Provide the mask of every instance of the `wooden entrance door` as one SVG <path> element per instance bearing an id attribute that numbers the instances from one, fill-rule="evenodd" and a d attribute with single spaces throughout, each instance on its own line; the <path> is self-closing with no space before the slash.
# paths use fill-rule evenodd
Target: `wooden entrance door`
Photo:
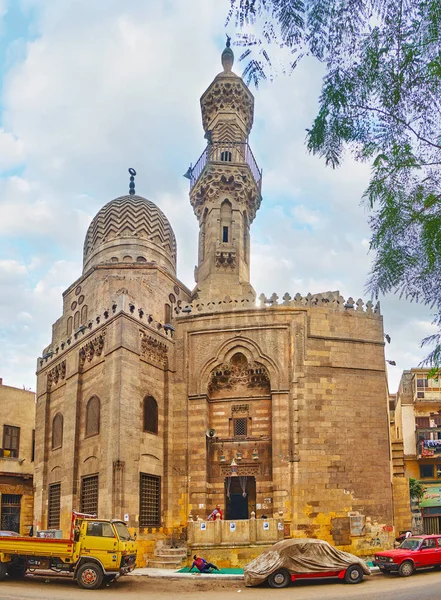
<path id="1" fill-rule="evenodd" d="M 231 477 L 229 483 L 226 479 L 225 486 L 225 508 L 226 506 L 225 517 L 226 520 L 236 520 L 249 519 L 251 511 L 255 510 L 256 485 L 254 476 L 238 477 Z"/>

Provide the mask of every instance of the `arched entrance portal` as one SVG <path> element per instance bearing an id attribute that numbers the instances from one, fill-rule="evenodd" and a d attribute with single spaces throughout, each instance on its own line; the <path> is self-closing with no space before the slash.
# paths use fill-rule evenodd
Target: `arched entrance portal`
<path id="1" fill-rule="evenodd" d="M 256 481 L 254 476 L 233 476 L 225 478 L 225 520 L 234 520 L 249 519 L 252 511 L 256 512 Z"/>

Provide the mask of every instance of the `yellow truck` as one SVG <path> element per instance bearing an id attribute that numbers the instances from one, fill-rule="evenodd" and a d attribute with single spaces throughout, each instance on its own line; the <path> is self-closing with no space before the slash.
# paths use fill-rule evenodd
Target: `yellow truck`
<path id="1" fill-rule="evenodd" d="M 0 581 L 4 579 L 7 575 L 11 578 L 23 578 L 26 573 L 52 572 L 54 574 L 70 574 L 82 589 L 96 589 L 104 582 L 110 581 L 133 570 L 136 563 L 136 542 L 131 536 L 125 523 L 119 520 L 105 520 L 75 512 L 72 515 L 71 531 L 69 539 L 49 539 L 33 537 L 0 537 Z"/>

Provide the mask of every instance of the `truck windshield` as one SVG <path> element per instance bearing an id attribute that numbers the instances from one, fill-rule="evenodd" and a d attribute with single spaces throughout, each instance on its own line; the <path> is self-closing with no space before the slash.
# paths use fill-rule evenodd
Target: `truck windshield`
<path id="1" fill-rule="evenodd" d="M 405 540 L 404 540 L 399 547 L 401 549 L 405 549 L 416 550 L 420 544 L 421 543 L 421 539 L 415 538 L 409 538 Z"/>
<path id="2" fill-rule="evenodd" d="M 127 540 L 127 541 L 131 539 L 131 536 L 129 531 L 127 527 L 124 523 L 120 522 L 115 522 L 113 523 L 117 531 L 118 535 L 121 540 Z"/>

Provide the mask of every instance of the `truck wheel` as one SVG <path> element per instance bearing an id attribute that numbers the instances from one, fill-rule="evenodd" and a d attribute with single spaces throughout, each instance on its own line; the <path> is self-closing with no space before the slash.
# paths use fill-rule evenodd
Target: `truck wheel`
<path id="1" fill-rule="evenodd" d="M 399 575 L 405 577 L 411 576 L 414 572 L 414 566 L 412 562 L 410 561 L 405 561 L 399 566 L 398 571 Z"/>
<path id="2" fill-rule="evenodd" d="M 76 578 L 79 586 L 84 589 L 95 589 L 99 588 L 103 581 L 104 575 L 102 570 L 100 566 L 94 563 L 85 563 L 79 567 Z"/>
<path id="3" fill-rule="evenodd" d="M 362 568 L 358 565 L 352 565 L 347 568 L 344 578 L 346 583 L 355 584 L 360 583 L 363 579 L 364 573 Z"/>
<path id="4" fill-rule="evenodd" d="M 15 564 L 13 563 L 9 565 L 8 570 L 8 574 L 11 579 L 19 580 L 24 578 L 26 573 L 26 568 L 24 565 L 20 564 Z"/>
<path id="5" fill-rule="evenodd" d="M 268 577 L 268 582 L 270 587 L 275 588 L 283 588 L 288 586 L 291 581 L 291 577 L 287 570 L 281 569 L 273 573 Z"/>
<path id="6" fill-rule="evenodd" d="M 6 577 L 8 569 L 8 563 L 2 562 L 0 562 L 0 581 L 1 581 Z"/>

